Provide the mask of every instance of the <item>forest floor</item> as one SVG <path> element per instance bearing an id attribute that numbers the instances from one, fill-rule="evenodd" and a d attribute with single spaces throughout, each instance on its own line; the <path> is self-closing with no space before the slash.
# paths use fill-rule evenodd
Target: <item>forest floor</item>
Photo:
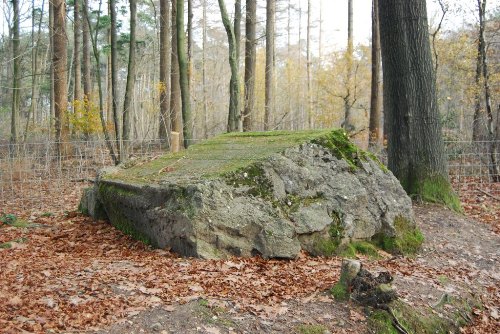
<path id="1" fill-rule="evenodd" d="M 336 302 L 327 291 L 338 281 L 341 258 L 314 258 L 304 254 L 294 261 L 253 259 L 205 260 L 180 258 L 166 250 L 155 250 L 131 239 L 104 222 L 96 222 L 75 212 L 82 188 L 78 186 L 56 194 L 48 194 L 46 203 L 39 203 L 37 210 L 20 210 L 13 199 L 0 213 L 0 217 L 10 213 L 17 217 L 16 226 L 0 223 L 0 333 L 313 333 L 358 333 L 369 332 L 366 310 L 352 301 Z M 481 301 L 482 307 L 472 309 L 472 322 L 460 332 L 467 333 L 500 333 L 500 234 L 500 201 L 481 192 L 461 197 L 466 215 L 457 214 L 436 205 L 414 205 L 417 221 L 425 236 L 422 252 L 414 258 L 384 256 L 377 260 L 359 257 L 365 267 L 372 272 L 389 271 L 394 277 L 393 285 L 403 301 L 413 307 L 431 308 L 438 315 L 446 311 L 435 308 L 445 294 L 455 297 L 468 296 Z"/>

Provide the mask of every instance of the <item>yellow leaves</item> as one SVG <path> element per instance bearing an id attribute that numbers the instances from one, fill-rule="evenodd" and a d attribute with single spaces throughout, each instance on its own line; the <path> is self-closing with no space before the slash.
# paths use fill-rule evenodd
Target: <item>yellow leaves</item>
<path id="1" fill-rule="evenodd" d="M 72 127 L 75 134 L 87 134 L 98 133 L 102 131 L 100 120 L 99 111 L 98 107 L 90 101 L 85 96 L 84 100 L 75 100 L 72 102 L 73 108 L 73 113 L 69 113 L 69 122 Z"/>

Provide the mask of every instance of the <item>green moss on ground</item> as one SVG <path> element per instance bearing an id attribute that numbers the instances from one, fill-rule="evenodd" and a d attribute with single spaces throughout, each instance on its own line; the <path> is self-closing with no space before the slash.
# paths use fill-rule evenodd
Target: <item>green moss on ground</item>
<path id="1" fill-rule="evenodd" d="M 367 256 L 373 259 L 377 259 L 381 257 L 378 253 L 377 247 L 373 244 L 367 241 L 352 241 L 354 242 L 347 243 L 339 246 L 337 250 L 336 249 L 336 254 L 341 257 L 350 258 L 355 258 L 357 254 L 362 254 Z"/>
<path id="2" fill-rule="evenodd" d="M 418 252 L 424 240 L 424 237 L 416 225 L 415 226 L 404 217 L 399 216 L 394 220 L 395 236 L 379 235 L 375 235 L 372 240 L 374 244 L 386 251 L 394 254 L 413 255 Z"/>
<path id="3" fill-rule="evenodd" d="M 302 324 L 296 327 L 296 332 L 300 333 L 301 334 L 322 334 L 328 331 L 328 328 L 323 325 L 317 324 Z"/>
<path id="4" fill-rule="evenodd" d="M 459 198 L 453 190 L 449 181 L 443 178 L 434 178 L 430 180 L 426 180 L 419 185 L 417 192 L 421 197 L 422 200 L 427 202 L 443 204 L 447 207 L 457 212 L 463 212 Z"/>
<path id="5" fill-rule="evenodd" d="M 407 304 L 400 300 L 392 302 L 389 306 L 393 314 L 397 320 L 405 329 L 408 333 L 423 334 L 433 333 L 440 334 L 444 334 L 452 332 L 457 332 L 460 327 L 465 325 L 467 322 L 464 318 L 463 314 L 470 314 L 470 310 L 463 308 L 463 301 L 457 299 L 453 299 L 448 306 L 451 311 L 440 314 L 431 308 L 414 307 Z M 398 333 L 395 327 L 392 315 L 386 310 L 373 310 L 368 319 L 369 326 L 375 333 L 385 333 L 389 334 Z"/>

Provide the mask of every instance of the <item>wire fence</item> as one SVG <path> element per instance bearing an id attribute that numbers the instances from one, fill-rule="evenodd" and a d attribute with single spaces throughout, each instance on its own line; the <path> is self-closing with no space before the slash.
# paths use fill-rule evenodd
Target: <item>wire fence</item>
<path id="1" fill-rule="evenodd" d="M 72 141 L 60 145 L 62 154 L 58 157 L 55 142 L 26 143 L 14 145 L 0 144 L 0 214 L 12 211 L 43 214 L 75 209 L 83 188 L 90 186 L 98 171 L 114 164 L 104 141 Z M 494 182 L 492 171 L 500 159 L 498 150 L 492 155 L 491 147 L 500 148 L 500 143 L 454 141 L 445 143 L 450 175 L 454 188 L 463 198 L 479 193 L 495 198 L 500 198 L 500 182 Z M 167 152 L 168 148 L 161 140 L 149 140 L 137 142 L 133 141 L 129 143 L 131 160 L 152 159 Z M 216 153 L 213 159 L 221 159 Z M 211 156 L 207 154 L 206 159 L 211 160 Z"/>

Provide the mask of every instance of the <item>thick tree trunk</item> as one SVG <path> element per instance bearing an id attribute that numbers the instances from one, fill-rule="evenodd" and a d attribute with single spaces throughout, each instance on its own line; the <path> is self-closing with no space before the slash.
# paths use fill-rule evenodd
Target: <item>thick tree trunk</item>
<path id="1" fill-rule="evenodd" d="M 177 35 L 177 48 L 179 67 L 179 78 L 181 94 L 182 108 L 183 136 L 184 148 L 188 148 L 191 143 L 192 137 L 192 128 L 191 113 L 190 98 L 188 78 L 188 68 L 186 46 L 186 38 L 184 28 L 184 0 L 178 0 L 177 3 L 176 23 Z"/>
<path id="2" fill-rule="evenodd" d="M 267 0 L 266 15 L 266 55 L 265 78 L 265 109 L 264 130 L 270 130 L 272 127 L 272 118 L 274 107 L 274 96 L 273 92 L 274 80 L 274 53 L 275 31 L 275 15 L 276 5 L 275 0 Z"/>
<path id="3" fill-rule="evenodd" d="M 243 120 L 243 131 L 251 131 L 253 126 L 253 120 L 255 100 L 255 80 L 256 58 L 256 8 L 257 8 L 255 0 L 246 0 L 246 15 L 245 32 L 246 36 L 245 41 L 245 102 Z"/>
<path id="4" fill-rule="evenodd" d="M 380 87 L 381 62 L 380 55 L 380 44 L 379 23 L 378 4 L 378 0 L 373 0 L 372 5 L 372 44 L 371 86 L 371 100 L 370 109 L 369 132 L 370 132 L 369 139 L 369 148 L 382 147 L 383 131 L 383 127 L 381 123 L 382 119 Z"/>
<path id="5" fill-rule="evenodd" d="M 449 182 L 442 138 L 432 60 L 428 30 L 427 14 L 425 0 L 404 1 L 394 0 L 379 0 L 380 28 L 384 85 L 384 108 L 390 129 L 388 140 L 388 149 L 389 167 L 409 194 L 419 196 L 424 200 L 442 202 L 455 209 L 459 209 L 459 201 L 453 193 Z"/>
<path id="6" fill-rule="evenodd" d="M 20 42 L 20 13 L 19 0 L 12 0 L 14 18 L 13 19 L 12 49 L 13 69 L 12 97 L 11 118 L 11 122 L 10 143 L 13 145 L 17 143 L 18 139 L 18 131 L 20 111 L 20 90 L 21 82 L 20 77 L 21 65 Z M 14 148 L 12 148 L 11 153 L 14 152 Z"/>
<path id="7" fill-rule="evenodd" d="M 60 156 L 62 152 L 62 142 L 66 140 L 66 126 L 65 122 L 66 118 L 68 100 L 67 97 L 67 89 L 66 85 L 67 81 L 66 69 L 67 63 L 67 47 L 66 24 L 66 15 L 65 0 L 54 0 L 52 1 L 54 13 L 54 35 L 53 39 L 54 43 L 53 48 L 54 87 L 55 109 L 55 136 L 57 148 L 57 155 Z"/>
<path id="8" fill-rule="evenodd" d="M 227 34 L 229 46 L 229 63 L 231 71 L 230 88 L 230 98 L 228 118 L 227 131 L 230 132 L 238 131 L 239 105 L 239 72 L 237 44 L 234 29 L 232 25 L 225 5 L 224 0 L 218 0 L 223 24 Z M 235 21 L 237 17 L 241 17 L 241 15 L 235 15 Z M 238 0 L 236 2 L 236 8 L 239 1 Z M 236 22 L 233 23 L 236 27 Z"/>
<path id="9" fill-rule="evenodd" d="M 133 108 L 132 99 L 133 99 L 135 83 L 136 51 L 136 23 L 137 7 L 136 0 L 129 0 L 130 10 L 130 36 L 129 53 L 128 66 L 127 79 L 124 99 L 123 118 L 123 159 L 127 159 L 128 155 L 129 142 L 131 138 L 130 131 L 131 133 L 131 112 Z"/>
<path id="10" fill-rule="evenodd" d="M 159 137 L 161 141 L 168 144 L 169 142 L 171 127 L 171 122 L 169 110 L 170 100 L 170 63 L 171 59 L 170 36 L 171 29 L 170 22 L 170 12 L 169 1 L 160 1 L 160 81 L 161 85 L 160 98 L 160 108 L 159 131 Z"/>
<path id="11" fill-rule="evenodd" d="M 179 72 L 178 50 L 177 37 L 177 0 L 172 0 L 172 41 L 171 46 L 172 50 L 171 57 L 171 87 L 170 106 L 171 128 L 172 131 L 180 133 L 181 142 L 183 137 L 182 133 L 183 127 L 181 111 L 181 96 Z"/>

